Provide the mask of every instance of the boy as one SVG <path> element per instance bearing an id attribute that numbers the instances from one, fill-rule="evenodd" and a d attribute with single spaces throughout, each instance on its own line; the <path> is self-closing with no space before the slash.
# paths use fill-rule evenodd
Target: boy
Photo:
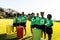
<path id="1" fill-rule="evenodd" d="M 41 33 L 40 24 L 40 20 L 39 13 L 37 13 L 35 17 L 35 19 L 33 31 L 32 40 L 42 40 L 40 39 L 41 37 Z"/>
<path id="2" fill-rule="evenodd" d="M 37 13 L 35 17 L 35 27 L 39 29 L 40 25 L 40 20 L 39 13 Z"/>
<path id="3" fill-rule="evenodd" d="M 21 26 L 23 26 L 25 30 L 25 36 L 26 34 L 26 22 L 27 18 L 24 14 L 24 12 L 22 12 L 21 19 Z"/>
<path id="4" fill-rule="evenodd" d="M 45 24 L 46 26 L 46 32 L 48 35 L 48 40 L 51 40 L 52 36 L 52 31 L 53 21 L 51 20 L 52 16 L 53 15 L 49 14 L 47 16 L 47 23 Z"/>
<path id="5" fill-rule="evenodd" d="M 30 18 L 31 24 L 31 34 L 32 32 L 32 28 L 36 27 L 34 26 L 35 24 L 34 25 L 35 21 L 35 15 L 36 14 L 32 13 Z"/>
<path id="6" fill-rule="evenodd" d="M 17 20 L 17 26 L 19 26 L 21 22 L 21 14 L 19 13 L 17 13 L 17 17 L 16 22 Z"/>
<path id="7" fill-rule="evenodd" d="M 24 26 L 21 25 L 22 20 L 21 15 L 20 13 L 17 13 L 17 17 L 16 21 L 17 25 L 16 29 L 17 31 L 17 37 L 18 39 L 23 38 L 24 31 L 23 33 Z"/>
<path id="8" fill-rule="evenodd" d="M 46 18 L 44 18 L 44 12 L 40 12 L 41 17 L 40 20 L 40 27 L 42 31 L 41 32 L 41 40 L 43 40 L 43 31 L 44 33 L 44 40 L 46 40 L 45 30 Z"/>

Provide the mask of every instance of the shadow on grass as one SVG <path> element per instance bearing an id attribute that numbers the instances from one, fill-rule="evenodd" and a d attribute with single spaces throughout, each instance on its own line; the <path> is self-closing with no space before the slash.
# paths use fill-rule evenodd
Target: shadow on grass
<path id="1" fill-rule="evenodd" d="M 16 38 L 16 34 L 9 35 L 5 34 L 0 34 L 0 40 L 19 40 Z M 31 40 L 31 36 L 24 38 L 21 40 L 29 39 L 30 38 Z"/>
<path id="2" fill-rule="evenodd" d="M 7 34 L 0 34 L 0 40 L 19 40 L 17 38 L 12 36 L 13 35 L 9 35 L 7 38 Z M 12 37 L 13 37 L 13 38 L 12 39 Z"/>

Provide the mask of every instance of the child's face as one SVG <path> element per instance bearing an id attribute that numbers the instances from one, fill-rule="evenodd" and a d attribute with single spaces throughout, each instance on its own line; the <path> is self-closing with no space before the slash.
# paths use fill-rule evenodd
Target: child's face
<path id="1" fill-rule="evenodd" d="M 44 15 L 44 13 L 41 13 L 42 18 Z"/>
<path id="2" fill-rule="evenodd" d="M 35 13 L 30 14 L 33 16 L 35 16 Z"/>
<path id="3" fill-rule="evenodd" d="M 30 19 L 30 15 L 29 16 L 28 14 L 27 19 Z"/>
<path id="4" fill-rule="evenodd" d="M 51 17 L 49 16 L 46 17 L 49 19 L 51 19 Z"/>
<path id="5" fill-rule="evenodd" d="M 37 13 L 37 16 L 39 16 L 39 13 Z"/>

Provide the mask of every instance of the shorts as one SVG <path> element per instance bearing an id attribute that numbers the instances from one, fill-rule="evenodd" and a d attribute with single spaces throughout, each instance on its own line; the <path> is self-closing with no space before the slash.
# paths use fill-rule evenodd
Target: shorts
<path id="1" fill-rule="evenodd" d="M 35 26 L 36 25 L 31 25 L 31 28 L 34 28 Z"/>
<path id="2" fill-rule="evenodd" d="M 17 23 L 13 23 L 13 27 L 16 27 L 17 25 Z"/>
<path id="3" fill-rule="evenodd" d="M 46 29 L 45 25 L 40 25 L 40 29 L 45 32 L 46 30 Z"/>
<path id="4" fill-rule="evenodd" d="M 20 23 L 17 23 L 17 26 L 20 26 Z"/>
<path id="5" fill-rule="evenodd" d="M 26 23 L 20 23 L 20 25 L 26 27 Z"/>
<path id="6" fill-rule="evenodd" d="M 21 24 L 19 23 L 13 23 L 13 27 L 19 26 Z"/>
<path id="7" fill-rule="evenodd" d="M 35 26 L 38 30 L 40 27 L 40 25 L 38 25 L 34 24 L 36 25 L 31 25 L 31 28 L 35 28 Z"/>
<path id="8" fill-rule="evenodd" d="M 40 29 L 40 25 L 36 25 L 35 23 L 35 27 L 38 29 Z"/>
<path id="9" fill-rule="evenodd" d="M 52 28 L 46 27 L 46 33 L 48 34 L 52 34 L 53 32 Z"/>

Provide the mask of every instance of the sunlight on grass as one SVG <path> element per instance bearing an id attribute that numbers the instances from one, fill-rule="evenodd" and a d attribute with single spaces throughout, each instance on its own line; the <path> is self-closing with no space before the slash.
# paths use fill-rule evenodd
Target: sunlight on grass
<path id="1" fill-rule="evenodd" d="M 14 20 L 8 19 L 0 19 L 0 34 L 14 34 L 11 29 L 11 26 L 8 25 L 12 25 L 13 21 Z M 52 40 L 60 40 L 60 22 L 54 22 L 53 31 Z M 26 40 L 30 39 L 28 40 L 31 40 L 31 38 L 27 38 L 29 39 L 26 39 Z M 13 29 L 16 30 L 16 29 L 17 28 Z M 7 31 L 8 29 L 8 33 Z M 28 29 L 27 28 L 27 30 L 28 30 Z M 10 31 L 9 32 L 9 30 L 10 30 Z M 15 36 L 16 36 L 16 35 L 15 34 Z"/>

